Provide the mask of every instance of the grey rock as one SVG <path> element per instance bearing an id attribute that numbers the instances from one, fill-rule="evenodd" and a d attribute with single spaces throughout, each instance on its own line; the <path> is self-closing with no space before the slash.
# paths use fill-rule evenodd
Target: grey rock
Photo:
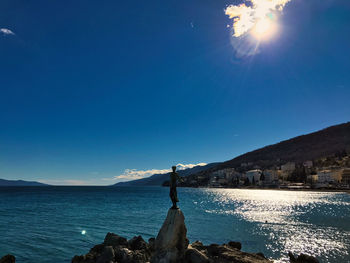
<path id="1" fill-rule="evenodd" d="M 105 245 L 103 244 L 97 244 L 99 245 L 95 245 L 92 249 L 90 249 L 89 253 L 94 254 L 101 254 L 103 252 Z"/>
<path id="2" fill-rule="evenodd" d="M 116 251 L 116 258 L 117 262 L 124 263 L 128 263 L 133 262 L 133 252 L 127 248 L 123 247 L 121 247 Z"/>
<path id="3" fill-rule="evenodd" d="M 104 245 L 109 246 L 113 246 L 113 247 L 122 245 L 123 246 L 127 246 L 128 244 L 127 239 L 118 235 L 108 232 L 104 240 Z"/>
<path id="4" fill-rule="evenodd" d="M 129 248 L 132 250 L 140 250 L 147 249 L 147 244 L 141 236 L 136 236 L 134 237 L 128 241 Z"/>
<path id="5" fill-rule="evenodd" d="M 242 246 L 240 242 L 230 241 L 229 243 L 228 241 L 228 246 L 229 246 L 233 248 L 237 248 L 235 249 L 241 250 Z"/>
<path id="6" fill-rule="evenodd" d="M 203 253 L 196 249 L 192 247 L 190 247 L 186 250 L 184 260 L 187 263 L 208 263 L 209 261 L 208 257 Z"/>
<path id="7" fill-rule="evenodd" d="M 186 236 L 187 231 L 184 220 L 184 215 L 180 209 L 169 209 L 167 216 L 159 232 L 155 241 L 155 254 L 152 258 L 151 263 L 170 263 L 180 261 L 184 256 L 186 250 L 188 246 L 188 240 Z"/>
<path id="8" fill-rule="evenodd" d="M 148 242 L 148 246 L 150 250 L 150 251 L 154 251 L 155 249 L 155 238 L 153 237 L 151 238 L 149 238 Z"/>
<path id="9" fill-rule="evenodd" d="M 308 255 L 302 253 L 296 258 L 290 250 L 288 253 L 289 259 L 290 257 L 290 262 L 295 263 L 319 263 L 318 259 L 312 256 Z"/>
<path id="10" fill-rule="evenodd" d="M 114 262 L 114 256 L 115 258 L 114 250 L 112 246 L 107 246 L 105 247 L 104 248 L 102 254 L 98 257 L 96 263 L 109 263 Z"/>
<path id="11" fill-rule="evenodd" d="M 205 247 L 202 242 L 201 242 L 197 240 L 198 241 L 193 242 L 191 245 L 192 247 L 198 249 L 196 250 L 201 250 L 205 249 Z"/>

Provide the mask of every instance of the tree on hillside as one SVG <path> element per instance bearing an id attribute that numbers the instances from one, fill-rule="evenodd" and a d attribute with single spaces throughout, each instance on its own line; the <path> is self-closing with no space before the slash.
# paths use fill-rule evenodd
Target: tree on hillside
<path id="1" fill-rule="evenodd" d="M 265 181 L 265 177 L 264 172 L 262 172 L 260 177 L 260 181 Z"/>

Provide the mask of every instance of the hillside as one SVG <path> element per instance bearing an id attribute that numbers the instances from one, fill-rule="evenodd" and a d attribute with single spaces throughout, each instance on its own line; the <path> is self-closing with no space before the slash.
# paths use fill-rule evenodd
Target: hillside
<path id="1" fill-rule="evenodd" d="M 146 178 L 131 181 L 125 182 L 120 182 L 112 186 L 161 186 L 163 182 L 169 179 L 169 174 L 171 173 L 167 173 L 165 174 L 156 174 Z M 179 170 L 178 173 L 180 176 L 184 176 L 184 177 L 209 169 L 218 165 L 218 163 L 211 163 L 204 166 L 198 166 L 191 168 L 183 170 Z"/>
<path id="2" fill-rule="evenodd" d="M 272 166 L 284 164 L 289 161 L 292 161 L 297 163 L 301 163 L 307 160 L 313 160 L 334 155 L 345 150 L 345 151 L 350 152 L 350 122 L 348 122 L 343 124 L 332 126 L 316 132 L 300 136 L 258 149 L 239 156 L 231 160 L 223 162 L 216 166 L 204 171 L 199 172 L 199 174 L 206 174 L 206 173 L 224 168 L 240 168 L 242 163 L 252 163 L 253 165 L 257 165 L 263 168 L 267 168 Z"/>
<path id="3" fill-rule="evenodd" d="M 3 186 L 47 186 L 49 185 L 45 184 L 33 181 L 14 180 L 10 180 L 0 179 L 0 187 Z"/>

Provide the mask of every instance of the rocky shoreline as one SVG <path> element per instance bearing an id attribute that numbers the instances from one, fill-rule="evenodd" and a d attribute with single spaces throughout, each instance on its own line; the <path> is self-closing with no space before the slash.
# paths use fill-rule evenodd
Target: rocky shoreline
<path id="1" fill-rule="evenodd" d="M 124 263 L 169 262 L 203 263 L 216 262 L 220 263 L 237 262 L 248 263 L 255 262 L 259 263 L 268 262 L 272 262 L 264 257 L 263 253 L 256 253 L 258 254 L 244 252 L 240 251 L 242 245 L 238 242 L 231 242 L 221 245 L 213 244 L 206 246 L 199 241 L 194 242 L 188 245 L 183 252 L 182 257 L 171 259 L 171 255 L 166 252 L 157 253 L 156 248 L 156 242 L 155 238 L 150 238 L 147 243 L 141 236 L 136 236 L 130 240 L 112 233 L 108 233 L 105 238 L 103 243 L 95 246 L 85 255 L 76 256 L 72 259 L 72 263 L 109 263 L 113 262 Z"/>
<path id="2" fill-rule="evenodd" d="M 241 251 L 242 246 L 240 242 L 231 241 L 226 244 L 218 245 L 219 244 L 204 245 L 199 241 L 195 241 L 190 245 L 186 235 L 187 231 L 185 224 L 184 215 L 180 209 L 169 209 L 167 216 L 156 238 L 150 238 L 147 243 L 141 236 L 136 236 L 130 240 L 112 233 L 108 233 L 105 238 L 103 243 L 95 246 L 85 255 L 76 256 L 72 259 L 71 263 L 148 263 L 174 263 L 178 262 L 191 263 L 256 263 L 273 262 L 260 253 L 249 253 Z M 303 254 L 296 258 L 290 253 L 291 262 L 318 263 L 318 259 Z"/>
<path id="3" fill-rule="evenodd" d="M 250 253 L 241 251 L 242 246 L 240 242 L 231 241 L 226 244 L 218 245 L 219 244 L 204 245 L 199 241 L 195 241 L 190 245 L 186 235 L 187 231 L 184 219 L 184 215 L 180 209 L 169 209 L 167 216 L 156 238 L 150 238 L 147 243 L 141 236 L 136 236 L 129 240 L 123 237 L 113 233 L 107 233 L 103 243 L 94 246 L 87 254 L 74 256 L 71 261 L 73 263 L 175 263 L 179 262 L 188 263 L 262 263 L 274 262 L 268 259 L 261 253 Z M 290 261 L 298 263 L 319 263 L 316 258 L 302 254 L 296 257 L 289 252 Z M 11 255 L 7 255 L 0 259 L 0 263 L 15 263 L 15 257 Z"/>

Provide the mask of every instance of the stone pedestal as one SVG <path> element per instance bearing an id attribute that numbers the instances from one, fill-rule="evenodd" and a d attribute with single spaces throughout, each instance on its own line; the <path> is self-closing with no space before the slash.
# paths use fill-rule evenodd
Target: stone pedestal
<path id="1" fill-rule="evenodd" d="M 180 209 L 169 209 L 167 216 L 159 232 L 155 241 L 155 253 L 151 261 L 153 263 L 167 263 L 180 262 L 184 258 L 185 252 L 188 246 L 188 240 L 186 236 L 187 231 L 184 220 L 184 215 Z"/>

